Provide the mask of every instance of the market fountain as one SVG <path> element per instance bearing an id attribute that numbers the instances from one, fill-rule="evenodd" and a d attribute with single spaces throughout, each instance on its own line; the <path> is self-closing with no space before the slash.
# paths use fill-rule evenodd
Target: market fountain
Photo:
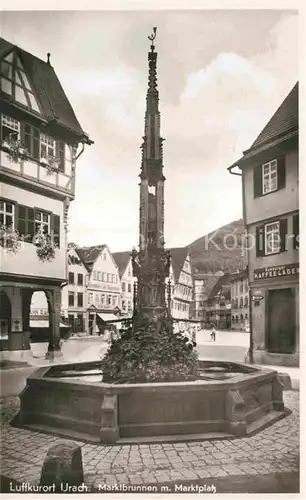
<path id="1" fill-rule="evenodd" d="M 146 100 L 145 131 L 141 148 L 139 250 L 132 250 L 133 273 L 137 280 L 134 301 L 134 312 L 131 324 L 118 340 L 113 343 L 103 361 L 72 363 L 43 367 L 28 378 L 26 387 L 20 396 L 21 408 L 13 424 L 21 426 L 94 442 L 117 443 L 164 440 L 202 439 L 249 435 L 287 414 L 283 401 L 282 387 L 276 371 L 238 363 L 198 360 L 196 350 L 179 334 L 174 334 L 166 288 L 166 282 L 169 272 L 171 256 L 164 246 L 164 203 L 163 140 L 160 134 L 159 96 L 157 88 L 157 56 L 154 43 L 157 31 L 154 27 L 149 54 L 149 80 Z"/>

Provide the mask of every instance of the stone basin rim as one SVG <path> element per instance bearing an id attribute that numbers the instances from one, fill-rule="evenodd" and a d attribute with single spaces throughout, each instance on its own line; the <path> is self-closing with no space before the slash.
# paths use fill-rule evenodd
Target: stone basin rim
<path id="1" fill-rule="evenodd" d="M 228 363 L 233 368 L 239 366 L 242 373 L 226 380 L 202 380 L 175 382 L 153 382 L 137 384 L 111 384 L 100 382 L 61 379 L 49 376 L 51 371 L 56 375 L 69 368 L 91 368 L 100 362 L 96 361 L 43 366 L 28 377 L 26 386 L 20 395 L 21 407 L 15 423 L 19 427 L 50 431 L 54 435 L 61 435 L 76 439 L 86 435 L 86 440 L 108 444 L 127 442 L 145 442 L 149 439 L 168 439 L 170 435 L 175 439 L 196 435 L 225 438 L 232 436 L 246 436 L 263 428 L 286 414 L 282 395 L 283 389 L 276 370 L 240 364 Z"/>
<path id="2" fill-rule="evenodd" d="M 119 392 L 130 389 L 152 390 L 154 388 L 158 389 L 171 390 L 177 388 L 181 390 L 188 390 L 191 388 L 202 388 L 207 387 L 209 390 L 222 388 L 226 385 L 229 390 L 236 387 L 238 383 L 241 386 L 250 383 L 251 380 L 257 381 L 270 375 L 271 379 L 279 372 L 273 369 L 263 368 L 257 365 L 251 365 L 232 363 L 248 369 L 252 368 L 252 371 L 241 373 L 228 379 L 222 380 L 201 380 L 170 382 L 158 382 L 128 383 L 120 384 L 114 383 L 86 381 L 78 379 L 74 380 L 65 380 L 65 378 L 60 378 L 60 374 L 56 377 L 52 376 L 48 376 L 48 372 L 53 369 L 60 368 L 59 372 L 65 369 L 73 366 L 94 365 L 98 363 L 96 360 L 91 362 L 72 362 L 65 364 L 55 364 L 51 366 L 40 367 L 32 374 L 27 379 L 28 383 L 45 383 L 47 387 L 50 384 L 56 384 L 57 387 L 64 387 L 68 384 L 73 388 L 77 389 L 78 386 L 91 387 L 97 389 L 114 389 Z"/>

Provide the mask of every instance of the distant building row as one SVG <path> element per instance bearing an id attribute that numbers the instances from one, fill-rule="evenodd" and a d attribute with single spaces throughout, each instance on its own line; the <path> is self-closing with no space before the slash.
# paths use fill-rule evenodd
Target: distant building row
<path id="1" fill-rule="evenodd" d="M 102 245 L 82 248 L 70 244 L 68 251 L 68 283 L 62 290 L 61 316 L 70 326 L 73 333 L 86 332 L 91 336 L 101 332 L 112 323 L 132 316 L 134 291 L 137 285 L 133 276 L 131 256 L 130 252 L 111 252 L 107 245 Z M 193 274 L 188 247 L 171 249 L 171 257 L 170 276 L 166 286 L 166 296 L 171 309 L 171 314 L 179 330 L 185 330 L 192 323 L 196 322 L 203 327 L 209 327 L 213 323 L 219 329 L 248 330 L 249 322 L 249 308 L 248 298 L 249 290 L 246 271 L 229 274 L 225 274 L 221 271 L 215 274 Z M 47 311 L 43 303 L 45 299 L 44 294 L 35 294 L 32 301 L 31 316 L 34 322 L 42 315 L 47 316 Z"/>
<path id="2" fill-rule="evenodd" d="M 249 288 L 246 270 L 232 274 L 223 274 L 221 271 L 214 274 L 209 273 L 205 274 L 194 274 L 194 315 L 195 319 L 201 322 L 204 326 L 208 326 L 212 323 L 219 329 L 227 329 L 248 331 L 249 327 Z"/>
<path id="3" fill-rule="evenodd" d="M 82 248 L 74 245 L 69 245 L 68 252 L 68 284 L 62 290 L 61 317 L 69 322 L 73 332 L 86 332 L 92 335 L 102 332 L 108 323 L 132 316 L 135 279 L 132 272 L 131 252 L 111 252 L 107 245 L 102 245 Z M 179 327 L 183 330 L 191 316 L 191 306 L 193 299 L 193 282 L 188 248 L 172 248 L 171 253 L 170 277 L 166 285 L 166 296 L 170 302 L 171 314 L 179 325 L 180 320 L 185 320 Z M 47 316 L 44 294 L 36 293 L 33 297 L 31 308 L 31 316 L 38 321 L 39 315 Z"/>

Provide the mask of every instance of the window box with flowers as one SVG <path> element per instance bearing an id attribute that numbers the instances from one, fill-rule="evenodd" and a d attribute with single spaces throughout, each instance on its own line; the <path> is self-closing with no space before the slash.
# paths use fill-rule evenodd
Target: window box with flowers
<path id="1" fill-rule="evenodd" d="M 15 254 L 19 251 L 21 247 L 21 243 L 22 239 L 19 233 L 12 225 L 8 226 L 4 225 L 5 224 L 0 224 L 0 246 L 4 248 L 8 253 Z"/>
<path id="2" fill-rule="evenodd" d="M 10 134 L 2 143 L 2 147 L 6 152 L 9 159 L 15 163 L 19 162 L 23 162 L 26 159 L 27 155 L 27 151 L 22 141 L 17 138 L 12 134 Z"/>
<path id="3" fill-rule="evenodd" d="M 43 227 L 41 227 L 37 233 L 34 238 L 34 243 L 38 249 L 36 251 L 38 259 L 43 262 L 48 262 L 52 261 L 55 257 L 55 246 L 54 242 L 49 234 L 44 233 Z"/>
<path id="4" fill-rule="evenodd" d="M 42 157 L 40 161 L 41 165 L 45 167 L 47 175 L 51 175 L 58 172 L 59 170 L 60 159 L 57 156 L 49 155 L 45 157 Z"/>

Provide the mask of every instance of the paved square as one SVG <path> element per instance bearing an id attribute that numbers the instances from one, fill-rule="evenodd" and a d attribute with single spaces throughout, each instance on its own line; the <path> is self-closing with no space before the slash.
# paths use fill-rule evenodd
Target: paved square
<path id="1" fill-rule="evenodd" d="M 148 485 L 187 481 L 198 484 L 208 479 L 238 476 L 262 476 L 269 473 L 284 473 L 297 472 L 299 468 L 299 392 L 290 391 L 284 393 L 285 404 L 293 413 L 252 437 L 224 440 L 217 440 L 168 444 L 111 446 L 77 443 L 82 447 L 85 481 L 88 486 L 97 488 L 99 484 L 108 485 Z M 1 399 L 1 449 L 2 457 L 1 472 L 3 476 L 22 482 L 39 483 L 42 463 L 49 447 L 57 442 L 60 438 L 36 432 L 10 427 L 9 422 L 19 409 L 19 397 L 9 397 Z"/>

